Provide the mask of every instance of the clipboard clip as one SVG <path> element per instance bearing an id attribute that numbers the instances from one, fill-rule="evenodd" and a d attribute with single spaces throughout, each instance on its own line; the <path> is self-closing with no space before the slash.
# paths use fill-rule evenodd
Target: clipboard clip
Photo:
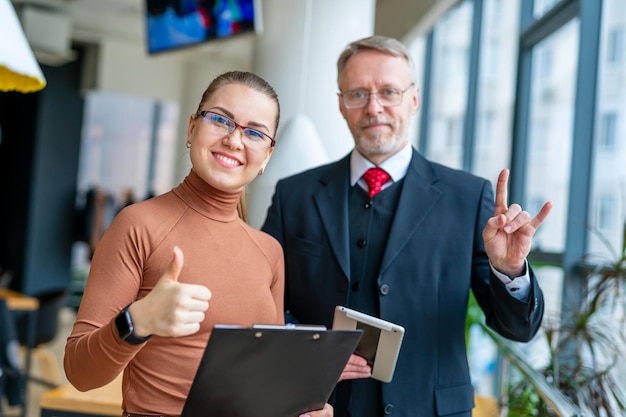
<path id="1" fill-rule="evenodd" d="M 284 325 L 264 324 L 255 324 L 251 326 L 253 329 L 266 330 L 278 329 L 285 330 L 283 329 L 298 331 L 298 330 L 311 331 L 327 331 L 326 326 L 322 325 L 306 325 L 300 324 L 288 323 Z M 319 333 L 314 333 L 312 336 L 313 340 L 319 340 L 321 336 Z M 255 333 L 255 337 L 258 338 L 262 337 L 263 333 L 259 331 Z"/>

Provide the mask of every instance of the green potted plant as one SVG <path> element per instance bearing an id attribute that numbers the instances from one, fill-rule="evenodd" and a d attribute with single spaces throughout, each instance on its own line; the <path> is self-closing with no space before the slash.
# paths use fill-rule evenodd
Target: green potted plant
<path id="1" fill-rule="evenodd" d="M 618 379 L 619 375 L 614 370 L 615 365 L 626 358 L 623 348 L 626 341 L 623 324 L 626 308 L 624 289 L 626 282 L 626 247 L 622 247 L 621 253 L 613 262 L 587 254 L 571 272 L 574 282 L 579 282 L 580 296 L 569 302 L 560 318 L 545 316 L 543 326 L 548 354 L 548 363 L 536 371 L 540 373 L 547 383 L 561 393 L 579 410 L 577 415 L 614 417 L 626 415 L 626 401 L 624 387 Z M 529 380 L 528 376 L 521 377 L 510 379 L 507 393 L 509 416 L 561 416 L 566 414 L 555 411 L 553 405 Z M 509 360 L 507 353 L 503 351 L 503 356 Z"/>
<path id="2" fill-rule="evenodd" d="M 483 315 L 474 298 L 470 296 L 465 336 L 469 338 L 469 329 L 477 324 L 494 341 L 507 367 L 512 369 L 506 376 L 507 380 L 499 401 L 501 409 L 507 410 L 509 417 L 580 416 L 616 417 L 626 415 L 626 386 L 614 368 L 617 363 L 626 363 L 626 328 L 623 323 L 626 319 L 626 243 L 619 254 L 615 254 L 611 260 L 588 254 L 570 272 L 569 281 L 578 284 L 569 291 L 577 296 L 567 298 L 561 317 L 544 316 L 543 327 L 544 335 L 539 343 L 544 342 L 547 353 L 547 362 L 539 367 L 528 358 L 520 344 L 505 339 L 485 326 Z"/>

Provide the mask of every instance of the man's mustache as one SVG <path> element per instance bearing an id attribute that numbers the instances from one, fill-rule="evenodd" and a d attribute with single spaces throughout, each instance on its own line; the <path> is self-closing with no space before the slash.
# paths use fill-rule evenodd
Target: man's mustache
<path id="1" fill-rule="evenodd" d="M 392 121 L 385 117 L 377 116 L 375 117 L 369 117 L 364 119 L 359 123 L 360 127 L 366 127 L 371 125 L 380 124 L 387 124 L 392 125 Z"/>

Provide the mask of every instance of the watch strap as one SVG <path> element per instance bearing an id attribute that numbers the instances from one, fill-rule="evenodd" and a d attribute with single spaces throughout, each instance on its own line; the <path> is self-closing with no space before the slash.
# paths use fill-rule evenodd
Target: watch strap
<path id="1" fill-rule="evenodd" d="M 149 339 L 150 339 L 151 335 L 144 337 L 139 337 L 135 335 L 134 330 L 134 325 L 132 321 L 132 318 L 128 309 L 131 304 L 130 304 L 123 308 L 120 312 L 116 318 L 115 322 L 120 338 L 129 344 L 136 345 L 144 343 Z"/>

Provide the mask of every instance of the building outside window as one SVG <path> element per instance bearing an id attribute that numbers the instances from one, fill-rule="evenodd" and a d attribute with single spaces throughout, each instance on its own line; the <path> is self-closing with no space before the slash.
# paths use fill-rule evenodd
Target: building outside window
<path id="1" fill-rule="evenodd" d="M 481 32 L 476 111 L 477 120 L 474 159 L 472 165 L 473 173 L 488 179 L 495 185 L 500 169 L 510 167 L 514 108 L 515 100 L 515 82 L 518 47 L 519 25 L 519 0 L 485 0 L 483 4 L 483 24 Z"/>
<path id="2" fill-rule="evenodd" d="M 609 112 L 602 115 L 600 119 L 599 149 L 597 150 L 604 152 L 610 152 L 616 149 L 616 138 L 618 117 L 617 113 L 613 112 Z"/>
<path id="3" fill-rule="evenodd" d="M 609 32 L 607 44 L 607 60 L 609 64 L 620 65 L 624 60 L 624 49 L 625 45 L 624 40 L 624 27 L 618 27 L 613 29 Z"/>
<path id="4" fill-rule="evenodd" d="M 590 235 L 588 252 L 604 255 L 607 259 L 613 259 L 624 244 L 624 227 L 626 223 L 626 152 L 626 113 L 626 73 L 623 66 L 624 48 L 624 34 L 626 30 L 626 2 L 622 0 L 604 0 L 603 5 L 601 32 L 601 51 L 606 51 L 604 58 L 601 54 L 598 66 L 598 86 L 595 140 L 596 148 L 594 153 L 592 179 L 592 194 L 589 200 L 592 213 L 597 213 L 589 227 L 596 232 Z"/>
<path id="5" fill-rule="evenodd" d="M 433 34 L 434 38 L 432 72 L 432 82 L 431 101 L 428 105 L 430 130 L 428 136 L 427 157 L 432 160 L 456 168 L 461 168 L 463 153 L 462 130 L 463 122 L 465 117 L 468 85 L 468 59 L 472 21 L 472 1 L 466 0 L 456 7 L 452 9 L 436 24 Z"/>

